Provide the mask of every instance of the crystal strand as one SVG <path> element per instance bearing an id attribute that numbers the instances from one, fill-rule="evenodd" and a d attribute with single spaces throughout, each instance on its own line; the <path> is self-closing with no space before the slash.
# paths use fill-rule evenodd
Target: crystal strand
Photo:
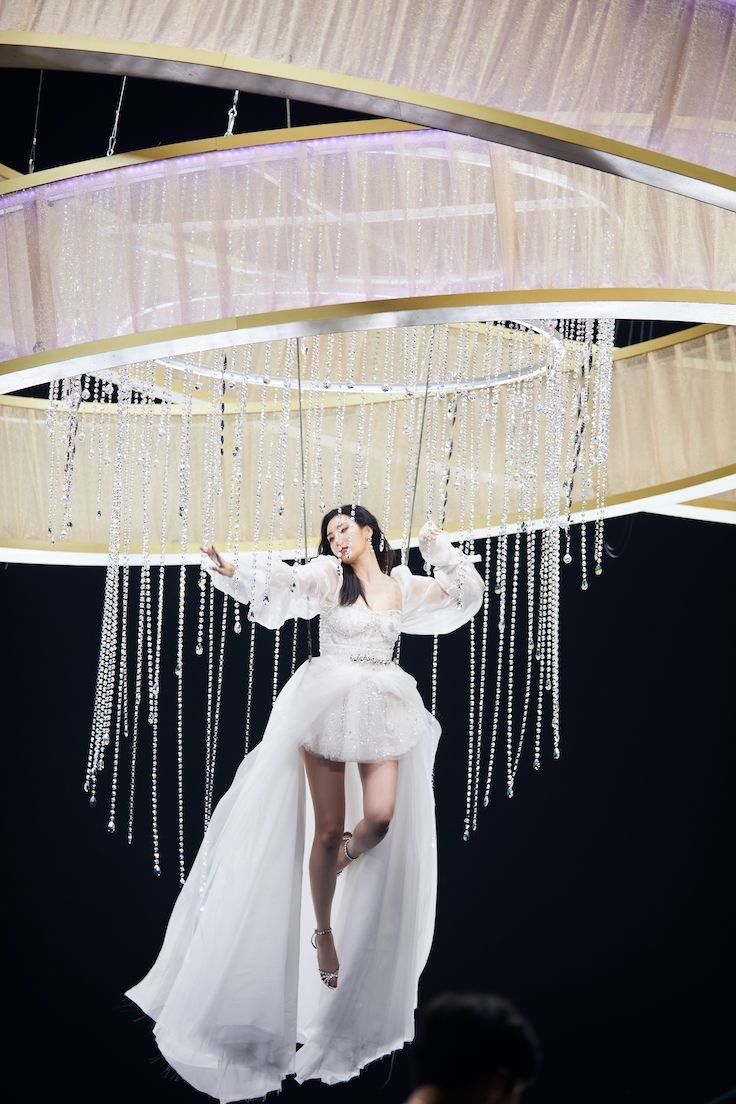
<path id="1" fill-rule="evenodd" d="M 150 632 L 150 545 L 149 519 L 150 497 L 152 419 L 153 408 L 151 384 L 146 394 L 142 447 L 143 457 L 142 486 L 142 513 L 143 521 L 142 544 L 142 561 L 138 615 L 136 661 L 131 748 L 131 781 L 128 814 L 128 843 L 132 843 L 133 827 L 132 817 L 133 809 L 134 783 L 140 708 L 142 700 L 142 677 L 145 647 L 147 642 L 149 694 L 152 681 L 152 650 Z M 150 364 L 150 374 L 153 378 L 154 366 Z M 149 724 L 152 719 L 149 712 Z"/>
<path id="2" fill-rule="evenodd" d="M 560 703 L 559 680 L 559 614 L 560 610 L 559 597 L 560 571 L 560 527 L 555 525 L 553 532 L 551 556 L 553 569 L 552 606 L 552 627 L 551 638 L 552 652 L 551 656 L 552 674 L 552 708 L 553 758 L 560 758 Z"/>
<path id="3" fill-rule="evenodd" d="M 489 755 L 484 796 L 484 807 L 489 805 L 492 774 L 494 764 L 501 696 L 501 686 L 503 674 L 506 597 L 506 573 L 510 485 L 511 457 L 510 450 L 513 446 L 510 431 L 510 404 L 505 397 L 505 414 L 503 480 L 503 495 L 500 530 L 497 543 L 496 580 L 494 591 L 500 597 L 498 631 L 499 629 L 494 707 Z M 499 335 L 501 339 L 497 372 L 498 376 L 501 363 L 506 359 L 503 347 L 503 336 Z M 492 399 L 495 403 L 497 388 Z"/>
<path id="4" fill-rule="evenodd" d="M 122 500 L 122 456 L 126 430 L 127 403 L 119 402 L 116 406 L 116 462 L 114 468 L 111 520 L 105 587 L 105 595 L 100 655 L 92 728 L 91 744 L 84 790 L 90 793 L 90 805 L 96 806 L 97 773 L 104 769 L 104 750 L 110 743 L 117 651 L 117 635 L 118 618 L 120 531 Z M 126 388 L 128 384 L 128 366 L 122 365 L 120 375 L 121 382 Z"/>
<path id="5" fill-rule="evenodd" d="M 177 655 L 175 671 L 177 702 L 177 791 L 179 868 L 181 885 L 184 878 L 183 776 L 183 667 L 186 584 L 186 557 L 188 549 L 188 532 L 192 414 L 191 372 L 187 372 L 185 379 L 184 406 L 180 431 L 180 454 L 178 467 L 179 485 L 180 550 L 178 616 L 177 639 Z M 158 853 L 158 834 L 157 813 L 154 817 L 154 837 L 156 850 Z M 152 779 L 152 793 L 156 793 L 156 772 Z"/>
<path id="6" fill-rule="evenodd" d="M 525 520 L 522 524 L 526 539 L 527 633 L 527 662 L 525 678 L 525 692 L 519 748 L 526 732 L 533 674 L 534 624 L 534 607 L 535 533 L 532 522 L 535 515 L 534 489 L 537 485 L 536 474 L 538 467 L 539 435 L 539 419 L 535 416 L 538 389 L 537 378 L 532 378 L 527 388 L 528 406 L 525 412 L 525 422 L 529 424 L 526 436 L 526 477 L 524 487 L 524 502 L 522 510 Z M 534 769 L 538 770 L 540 766 L 538 749 L 535 745 Z"/>
<path id="7" fill-rule="evenodd" d="M 442 413 L 443 409 L 442 392 L 447 372 L 449 336 L 448 325 L 438 327 L 441 338 L 440 347 L 434 358 L 438 364 L 436 384 L 437 388 L 434 394 L 432 407 L 433 413 L 430 442 L 427 449 L 427 485 L 428 489 L 427 510 L 427 520 L 434 518 L 436 482 L 436 473 L 441 467 L 441 448 L 445 446 L 439 441 L 442 428 Z M 431 681 L 431 702 L 430 707 L 432 715 L 436 717 L 437 703 L 437 683 L 439 648 L 439 635 L 434 633 L 432 638 Z"/>
<path id="8" fill-rule="evenodd" d="M 214 784 L 214 777 L 218 744 L 219 724 L 223 678 L 228 610 L 230 603 L 223 601 L 219 652 L 218 659 L 218 669 L 212 738 L 208 792 L 207 796 L 208 806 L 208 826 L 211 813 Z"/>
<path id="9" fill-rule="evenodd" d="M 255 488 L 256 497 L 252 549 L 254 554 L 251 558 L 252 571 L 247 618 L 250 624 L 249 657 L 249 673 L 246 712 L 246 725 L 244 749 L 244 755 L 248 755 L 250 742 L 250 723 L 255 665 L 256 628 L 254 607 L 257 575 L 255 554 L 260 538 L 261 514 L 261 494 L 263 483 L 263 462 L 267 385 L 269 381 L 269 373 L 271 350 L 270 343 L 267 343 L 264 352 L 263 374 L 262 378 L 258 444 L 256 454 L 258 458 Z"/>
<path id="10" fill-rule="evenodd" d="M 531 512 L 528 499 L 536 467 L 535 456 L 532 445 L 532 413 L 535 378 L 529 378 L 524 384 L 521 390 L 521 416 L 520 423 L 521 435 L 519 468 L 521 490 L 519 508 L 521 520 L 519 531 L 519 544 L 526 535 L 527 579 L 527 623 L 528 629 L 524 703 L 521 725 L 510 780 L 512 791 L 522 751 L 526 729 L 531 687 L 533 636 L 533 577 L 530 573 L 529 566 L 530 541 L 528 520 Z M 533 350 L 529 342 L 529 354 Z"/>
<path id="11" fill-rule="evenodd" d="M 59 397 L 62 385 L 62 379 L 49 381 L 49 402 L 47 416 L 47 427 L 49 439 L 49 462 L 48 467 L 49 475 L 47 497 L 48 520 L 47 527 L 50 542 L 54 545 L 56 538 L 56 516 L 57 506 L 56 499 L 57 477 L 58 425 L 58 411 Z"/>
<path id="12" fill-rule="evenodd" d="M 145 595 L 144 608 L 146 655 L 147 690 L 149 705 L 148 723 L 151 724 L 151 691 L 154 680 L 154 662 L 152 620 L 150 544 L 150 491 L 152 464 L 154 455 L 153 444 L 153 431 L 154 425 L 156 364 L 151 360 L 148 364 L 144 410 L 143 459 L 142 482 L 143 486 L 142 503 L 142 519 L 143 527 L 141 585 Z"/>
<path id="13" fill-rule="evenodd" d="M 295 357 L 299 355 L 297 348 L 298 337 L 286 341 L 284 352 L 284 385 L 282 391 L 281 419 L 279 426 L 277 461 L 277 481 L 276 494 L 272 503 L 270 544 L 273 545 L 275 520 L 274 513 L 278 513 L 278 525 L 279 529 L 278 544 L 280 552 L 283 546 L 283 518 L 285 507 L 286 457 L 291 408 L 291 394 Z M 274 652 L 272 682 L 272 707 L 278 695 L 278 679 L 281 638 L 281 626 L 274 632 Z M 296 574 L 292 569 L 292 579 L 295 586 Z"/>
<path id="14" fill-rule="evenodd" d="M 463 841 L 469 841 L 471 815 L 473 780 L 473 770 L 475 759 L 475 695 L 474 676 L 469 680 L 469 711 L 467 757 L 465 788 L 465 813 L 463 821 Z M 456 487 L 458 479 L 460 484 L 460 514 L 463 522 L 465 518 L 465 488 L 466 484 L 465 473 L 467 469 L 468 407 L 466 399 L 466 392 L 460 392 L 461 407 L 459 421 L 459 444 L 456 468 Z M 474 673 L 475 647 L 474 621 L 469 625 L 470 649 L 470 661 L 471 669 Z M 467 344 L 464 350 L 467 359 Z"/>
<path id="15" fill-rule="evenodd" d="M 266 420 L 267 388 L 270 381 L 270 368 L 271 348 L 270 343 L 265 348 L 264 373 L 262 378 L 258 452 L 258 464 L 256 486 L 256 509 L 254 521 L 253 543 L 252 547 L 254 554 L 260 541 L 261 517 L 262 508 L 261 503 L 261 493 L 265 481 L 263 477 L 263 467 L 264 445 L 266 438 Z M 248 615 L 249 620 L 254 621 L 256 616 L 254 608 L 255 602 L 256 578 L 256 559 L 255 554 L 251 561 L 252 571 Z M 270 557 L 267 558 L 266 574 L 262 604 L 267 604 L 270 578 Z"/>
<path id="16" fill-rule="evenodd" d="M 158 866 L 158 828 L 156 782 L 160 688 L 161 656 L 163 629 L 163 614 L 165 579 L 165 567 L 168 525 L 168 499 L 172 410 L 173 402 L 172 391 L 173 375 L 171 366 L 167 366 L 164 396 L 165 411 L 164 434 L 164 463 L 162 479 L 160 556 L 158 577 L 156 638 L 153 682 L 149 689 L 149 721 L 152 727 L 152 828 L 155 866 Z M 131 770 L 131 793 L 129 815 L 129 842 L 132 842 L 132 828 L 135 768 L 135 758 Z M 187 363 L 185 378 L 185 392 L 191 392 L 191 369 Z"/>
<path id="17" fill-rule="evenodd" d="M 76 438 L 78 431 L 78 411 L 81 398 L 80 378 L 78 376 L 65 380 L 65 450 L 63 485 L 61 499 L 64 504 L 62 528 L 58 538 L 66 539 L 72 527 L 72 511 L 76 442 Z"/>
<path id="18" fill-rule="evenodd" d="M 596 361 L 597 400 L 594 421 L 594 428 L 596 445 L 594 459 L 597 466 L 595 538 L 594 544 L 595 574 L 600 575 L 603 570 L 604 505 L 607 482 L 607 465 L 613 359 L 613 343 L 615 320 L 610 318 L 598 319 L 598 342 L 595 348 Z"/>
<path id="19" fill-rule="evenodd" d="M 317 335 L 312 340 L 310 361 L 311 377 L 311 389 L 308 393 L 307 424 L 308 439 L 314 443 L 314 456 L 312 484 L 315 489 L 320 510 L 323 514 L 326 509 L 324 482 L 322 449 L 324 434 L 323 430 L 324 422 L 325 400 L 324 391 L 318 387 L 323 344 Z M 335 335 L 328 335 L 328 348 L 332 347 L 329 339 Z"/>
<path id="20" fill-rule="evenodd" d="M 369 476 L 371 465 L 371 451 L 374 415 L 376 407 L 376 401 L 371 401 L 367 407 L 367 424 L 365 429 L 363 451 L 364 457 L 363 468 L 361 475 L 360 485 L 364 490 L 370 486 Z M 376 371 L 376 358 L 378 342 L 378 336 L 368 332 L 365 336 L 367 347 L 366 356 L 370 358 L 372 366 L 369 382 L 374 384 Z M 365 407 L 367 394 L 364 387 L 361 392 L 361 402 Z M 372 344 L 372 352 L 370 348 Z"/>
<path id="21" fill-rule="evenodd" d="M 96 416 L 98 421 L 98 432 L 96 449 L 97 463 L 97 485 L 95 518 L 100 521 L 102 514 L 101 503 L 102 495 L 102 480 L 104 464 L 105 441 L 103 435 L 103 427 L 106 435 L 109 427 L 109 421 L 105 411 L 105 397 L 102 386 L 102 380 L 98 378 L 96 402 L 98 409 Z"/>
<path id="22" fill-rule="evenodd" d="M 244 348 L 241 385 L 240 405 L 237 418 L 233 451 L 233 476 L 231 494 L 230 514 L 233 519 L 233 541 L 234 563 L 237 572 L 239 556 L 242 488 L 244 452 L 243 442 L 247 415 L 247 408 L 253 347 L 249 345 Z M 240 615 L 240 603 L 237 599 L 237 590 L 234 605 L 234 632 L 239 635 L 242 630 Z"/>
<path id="23" fill-rule="evenodd" d="M 253 696 L 255 665 L 255 655 L 256 643 L 255 622 L 248 621 L 250 630 L 249 641 L 247 694 L 246 703 L 246 713 L 244 755 L 248 755 L 250 742 L 250 729 L 251 711 Z"/>
<path id="24" fill-rule="evenodd" d="M 310 372 L 313 385 L 316 379 L 316 368 L 318 364 L 320 345 L 318 339 L 314 338 L 311 345 L 305 340 L 301 347 L 305 365 L 303 379 L 307 381 L 306 396 L 306 426 L 304 430 L 299 420 L 300 433 L 306 431 L 305 453 L 313 458 L 311 468 L 314 473 L 311 485 L 316 487 L 318 498 L 321 494 L 322 474 L 321 442 L 319 432 L 315 432 L 315 423 L 321 421 L 322 411 L 316 386 L 309 386 Z M 307 536 L 304 532 L 305 499 L 308 493 L 306 471 L 302 474 L 300 467 L 295 464 L 292 486 L 299 488 L 298 501 L 299 520 L 297 526 L 297 540 L 295 562 L 300 558 L 302 547 L 307 555 Z M 298 635 L 298 618 L 295 614 L 291 622 L 291 635 L 290 677 L 294 675 L 296 666 Z M 301 401 L 301 392 L 297 382 L 297 401 Z M 291 578 L 296 580 L 296 567 Z M 309 470 L 309 459 L 304 467 Z"/>
<path id="25" fill-rule="evenodd" d="M 118 404 L 125 403 L 128 409 L 125 420 L 126 430 L 123 456 L 122 503 L 123 526 L 122 531 L 123 571 L 122 603 L 120 627 L 121 634 L 120 665 L 111 786 L 111 798 L 108 831 L 113 833 L 115 826 L 121 721 L 125 740 L 129 740 L 128 663 L 128 605 L 130 574 L 130 558 L 132 519 L 132 461 L 131 454 L 134 450 L 135 424 L 135 408 L 132 388 L 120 388 Z"/>
<path id="26" fill-rule="evenodd" d="M 335 449 L 335 466 L 332 497 L 333 502 L 342 503 L 343 491 L 342 453 L 345 428 L 345 415 L 346 409 L 344 399 L 340 397 L 339 389 L 336 404 Z M 337 351 L 336 370 L 338 389 L 342 382 L 343 346 L 343 334 L 337 345 Z M 326 380 L 324 385 L 329 386 L 330 381 Z M 342 564 L 338 561 L 340 569 Z"/>
<path id="27" fill-rule="evenodd" d="M 513 745 L 513 700 L 515 665 L 515 635 L 517 615 L 518 572 L 519 556 L 519 534 L 516 528 L 513 533 L 512 575 L 509 632 L 509 640 L 506 747 L 507 753 L 507 797 L 513 797 L 514 766 Z M 510 432 L 513 442 L 511 456 L 512 480 L 518 487 L 519 475 L 519 443 L 516 439 L 521 419 L 516 415 L 520 397 L 520 385 L 517 381 L 509 385 L 508 403 L 512 410 Z M 522 337 L 519 333 L 516 342 L 517 346 L 521 344 Z M 518 516 L 518 493 L 517 495 L 517 518 Z"/>
<path id="28" fill-rule="evenodd" d="M 214 750 L 213 724 L 214 702 L 213 688 L 214 684 L 214 648 L 215 590 L 213 586 L 208 586 L 207 591 L 206 613 L 207 619 L 207 677 L 206 700 L 205 753 L 205 790 L 203 831 L 206 832 L 211 815 Z M 227 610 L 227 595 L 223 595 L 223 610 Z"/>
<path id="29" fill-rule="evenodd" d="M 573 439 L 571 447 L 571 465 L 569 478 L 566 485 L 566 504 L 567 516 L 565 522 L 566 534 L 569 527 L 572 508 L 573 483 L 575 474 L 581 464 L 581 456 L 585 434 L 585 410 L 588 381 L 588 355 L 586 347 L 580 340 L 580 332 L 576 336 L 575 351 L 580 373 L 580 379 L 577 391 L 577 411 L 575 428 L 571 430 Z M 567 548 L 563 562 L 570 563 L 572 558 Z"/>
<path id="30" fill-rule="evenodd" d="M 215 498 L 216 468 L 215 450 L 220 398 L 220 382 L 214 375 L 211 380 L 210 406 L 205 422 L 204 463 L 201 510 L 202 514 L 202 537 L 206 546 L 214 542 L 216 536 L 214 510 Z M 211 578 L 202 559 L 200 563 L 198 584 L 199 590 L 197 638 L 194 653 L 199 656 L 203 654 L 203 640 L 205 609 L 205 604 L 213 602 Z M 212 707 L 210 701 L 207 709 Z M 210 636 L 210 649 L 212 641 Z"/>
<path id="31" fill-rule="evenodd" d="M 386 433 L 385 455 L 386 459 L 383 487 L 383 516 L 388 519 L 391 515 L 390 508 L 392 493 L 391 470 L 391 461 L 396 452 L 397 446 L 396 440 L 399 411 L 399 399 L 389 399 Z M 388 391 L 394 387 L 395 357 L 394 335 L 387 330 L 386 354 L 387 361 L 382 390 Z M 394 657 L 396 664 L 400 662 L 401 645 L 402 640 L 400 634 L 395 644 Z"/>
<path id="32" fill-rule="evenodd" d="M 486 336 L 484 354 L 484 374 L 486 381 L 486 411 L 483 417 L 483 423 L 489 425 L 488 442 L 488 490 L 486 506 L 486 525 L 487 529 L 485 555 L 485 580 L 484 617 L 487 623 L 488 609 L 490 602 L 490 571 L 492 559 L 492 550 L 491 535 L 493 512 L 493 495 L 495 487 L 495 462 L 497 427 L 498 422 L 497 415 L 499 401 L 498 378 L 502 364 L 503 353 L 502 330 L 500 326 L 487 323 L 485 329 Z M 487 633 L 484 631 L 482 668 L 485 669 L 485 659 L 487 644 Z M 484 694 L 479 702 L 479 716 L 481 719 L 484 709 Z M 491 359 L 494 359 L 495 367 L 492 380 L 489 368 Z"/>
<path id="33" fill-rule="evenodd" d="M 482 745 L 488 644 L 489 636 L 488 625 L 490 606 L 491 528 L 492 515 L 493 463 L 495 448 L 495 414 L 497 407 L 491 401 L 493 390 L 490 383 L 490 364 L 492 349 L 492 336 L 495 336 L 494 329 L 489 322 L 484 325 L 483 362 L 482 373 L 485 384 L 482 394 L 482 405 L 483 413 L 480 420 L 480 426 L 491 425 L 489 436 L 489 453 L 485 469 L 488 473 L 488 491 L 486 507 L 486 533 L 484 563 L 484 591 L 482 608 L 481 653 L 478 698 L 477 733 L 477 754 L 471 831 L 477 830 L 479 800 L 480 764 Z M 480 443 L 478 451 L 480 457 L 481 447 Z"/>
<path id="34" fill-rule="evenodd" d="M 581 567 L 582 573 L 581 590 L 588 590 L 586 539 L 587 535 L 586 504 L 588 488 L 585 460 L 588 451 L 586 447 L 587 440 L 584 431 L 584 427 L 588 420 L 588 373 L 591 349 L 592 319 L 579 320 L 579 325 L 585 324 L 585 342 L 583 355 L 585 359 L 585 371 L 582 388 L 581 404 L 583 429 L 581 436 L 581 459 L 580 463 L 581 475 L 581 527 L 580 531 L 581 543 Z"/>
<path id="35" fill-rule="evenodd" d="M 476 711 L 476 621 L 473 617 L 469 624 L 470 647 L 469 676 L 469 767 L 468 788 L 466 794 L 466 807 L 465 830 L 469 831 L 477 816 L 478 775 L 480 770 L 481 752 L 481 730 L 477 726 Z M 475 419 L 470 415 L 477 393 L 470 387 L 465 395 L 465 418 L 467 425 L 467 433 L 463 433 L 463 457 L 466 470 L 470 468 L 470 507 L 466 503 L 465 489 L 467 482 L 464 478 L 461 496 L 461 514 L 464 526 L 467 520 L 467 540 L 470 554 L 475 553 L 472 538 L 475 526 L 474 509 L 479 481 L 478 476 L 479 450 L 476 446 L 475 431 Z M 472 381 L 477 375 L 476 365 L 478 344 L 476 335 L 471 362 L 473 368 L 468 374 Z"/>
<path id="36" fill-rule="evenodd" d="M 227 624 L 228 594 L 223 594 L 220 650 L 218 654 L 217 677 L 213 704 L 214 662 L 214 631 L 215 599 L 214 586 L 209 586 L 209 630 L 207 634 L 207 701 L 205 755 L 204 832 L 210 824 L 214 791 L 214 777 L 217 752 L 217 740 L 225 650 L 225 636 Z M 211 432 L 207 439 L 213 477 L 209 493 L 204 503 L 203 514 L 213 538 L 215 530 L 215 500 L 222 490 L 222 466 L 225 452 L 224 437 L 224 394 L 227 359 L 226 353 L 222 359 L 223 371 L 220 381 L 213 381 Z M 233 467 L 230 502 L 227 511 L 227 549 L 235 544 L 234 534 L 236 526 L 235 511 L 239 504 L 239 478 L 242 474 L 237 462 Z M 241 426 L 236 423 L 236 436 L 242 436 L 243 390 L 237 419 Z M 220 422 L 220 442 L 217 447 L 217 421 Z M 234 365 L 234 350 L 230 349 L 230 361 Z M 231 451 L 234 458 L 236 453 L 236 444 Z M 239 606 L 236 600 L 235 604 L 236 613 Z"/>
<path id="37" fill-rule="evenodd" d="M 551 572 L 551 599 L 550 654 L 552 705 L 553 757 L 560 758 L 559 707 L 559 599 L 560 577 L 560 499 L 561 477 L 560 466 L 561 454 L 558 446 L 555 453 L 556 465 L 552 473 L 552 485 L 555 490 L 553 506 L 554 510 L 554 523 L 552 527 L 549 552 Z M 561 441 L 564 417 L 563 359 L 561 354 L 556 353 L 553 359 L 554 393 L 556 422 L 555 429 L 555 441 Z"/>

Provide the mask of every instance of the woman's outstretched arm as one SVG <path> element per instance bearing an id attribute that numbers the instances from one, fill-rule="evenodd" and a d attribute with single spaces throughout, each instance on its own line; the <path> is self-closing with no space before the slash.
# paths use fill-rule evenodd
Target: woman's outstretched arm
<path id="1" fill-rule="evenodd" d="M 236 557 L 230 553 L 221 553 L 211 544 L 200 548 L 207 559 L 204 566 L 212 578 L 213 585 L 239 602 L 251 605 L 255 621 L 267 628 L 277 629 L 289 618 L 298 617 L 309 619 L 337 602 L 339 587 L 337 572 L 337 558 L 331 555 L 319 555 L 305 564 L 286 564 L 276 553 L 267 551 L 240 551 Z"/>
<path id="2" fill-rule="evenodd" d="M 414 575 L 405 564 L 394 567 L 392 574 L 398 575 L 404 598 L 404 610 L 401 626 L 401 632 L 423 635 L 445 634 L 454 630 L 471 620 L 482 606 L 485 589 L 484 579 L 474 564 L 482 559 L 478 554 L 467 556 L 454 546 L 445 532 L 425 524 L 419 535 L 419 546 L 425 561 L 434 566 L 434 578 Z"/>

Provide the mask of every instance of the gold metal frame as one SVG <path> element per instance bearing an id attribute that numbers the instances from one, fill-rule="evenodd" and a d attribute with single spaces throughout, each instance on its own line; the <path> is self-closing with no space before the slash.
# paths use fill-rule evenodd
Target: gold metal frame
<path id="1" fill-rule="evenodd" d="M 736 523 L 736 505 L 718 500 L 716 495 L 736 487 L 736 464 L 672 482 L 664 483 L 606 498 L 605 517 L 611 517 L 641 511 L 693 519 Z M 107 549 L 101 544 L 84 545 L 72 551 L 51 550 L 40 541 L 22 540 L 12 546 L 0 547 L 0 561 L 37 563 L 46 562 L 86 565 L 104 564 L 107 560 Z M 614 350 L 614 359 L 620 361 L 650 353 L 658 349 L 690 341 L 716 331 L 723 327 L 704 325 L 690 328 L 650 341 Z M 0 406 L 47 410 L 48 400 L 0 394 Z M 181 563 L 180 546 L 172 544 L 166 548 L 166 563 Z M 191 544 L 185 557 L 187 563 L 199 562 L 199 547 Z M 96 403 L 82 403 L 79 410 L 83 415 L 94 412 Z M 193 414 L 208 414 L 208 407 L 204 403 L 196 405 Z M 107 414 L 115 414 L 114 405 L 107 404 L 100 409 Z M 133 554 L 131 563 L 139 564 L 142 556 Z M 576 523 L 581 520 L 579 513 L 572 513 L 572 521 Z M 181 408 L 173 407 L 172 414 L 182 414 Z M 493 536 L 499 531 L 497 526 L 490 529 Z M 294 557 L 302 553 L 293 549 Z M 389 534 L 389 540 L 399 539 Z"/>
<path id="2" fill-rule="evenodd" d="M 725 327 L 719 325 L 702 324 L 694 326 L 651 340 L 627 346 L 614 348 L 614 361 L 622 361 L 703 337 L 708 334 L 717 332 Z"/>
<path id="3" fill-rule="evenodd" d="M 200 139 L 141 149 L 68 164 L 25 175 L 8 168 L 0 176 L 9 175 L 9 179 L 0 182 L 0 195 L 7 195 L 47 184 L 130 166 L 163 161 L 173 158 L 204 154 L 217 151 L 251 148 L 284 143 L 371 134 L 398 133 L 418 131 L 425 129 L 419 126 L 390 119 L 379 119 L 288 128 Z"/>
<path id="4" fill-rule="evenodd" d="M 100 374 L 126 364 L 192 352 L 316 334 L 456 322 L 504 320 L 511 315 L 524 320 L 539 317 L 615 317 L 626 303 L 626 317 L 699 321 L 704 315 L 719 324 L 736 324 L 736 292 L 707 292 L 699 289 L 622 288 L 560 289 L 481 292 L 365 301 L 295 309 L 219 319 L 106 338 L 0 362 L 0 395 L 65 376 L 88 372 Z"/>
<path id="5" fill-rule="evenodd" d="M 423 126 L 458 132 L 613 174 L 736 212 L 736 177 L 650 149 L 527 116 L 406 87 L 265 59 L 250 58 L 212 51 L 100 38 L 7 30 L 0 33 L 0 66 L 117 73 L 152 79 L 163 79 L 293 98 L 393 118 Z"/>
<path id="6" fill-rule="evenodd" d="M 651 486 L 607 498 L 603 511 L 606 518 L 621 516 L 637 512 L 675 514 L 682 507 L 686 509 L 695 495 L 721 492 L 736 486 L 736 464 L 678 480 Z M 95 565 L 104 565 L 108 558 L 108 547 L 102 543 L 82 543 L 73 550 L 53 549 L 42 541 L 23 539 L 11 545 L 0 546 L 0 562 L 14 562 Z M 166 564 L 178 564 L 182 562 L 181 546 L 175 541 L 166 545 L 165 560 Z M 198 543 L 190 543 L 183 557 L 185 563 L 199 563 L 201 556 Z M 488 531 L 484 528 L 476 530 L 476 538 L 481 539 L 487 535 L 497 536 L 501 529 L 501 520 L 497 515 Z M 286 559 L 303 556 L 303 550 L 283 548 L 279 555 Z M 128 561 L 134 565 L 141 565 L 142 553 L 132 552 Z M 572 511 L 571 524 L 577 524 L 583 519 L 580 511 Z M 505 531 L 510 534 L 516 531 L 518 523 L 505 525 Z M 387 533 L 389 540 L 395 542 L 400 541 L 400 533 Z M 460 540 L 464 534 L 447 531 L 452 540 Z M 545 523 L 543 518 L 532 523 L 532 528 L 541 528 Z M 723 521 L 732 520 L 733 515 L 730 511 L 724 511 Z M 241 549 L 244 553 L 251 547 L 250 542 L 241 542 Z M 311 549 L 316 543 L 316 535 L 310 535 L 308 542 Z M 590 522 L 591 512 L 589 507 L 584 517 Z M 157 552 L 153 562 L 160 563 L 160 556 Z M 411 538 L 410 545 L 416 546 L 416 538 Z"/>

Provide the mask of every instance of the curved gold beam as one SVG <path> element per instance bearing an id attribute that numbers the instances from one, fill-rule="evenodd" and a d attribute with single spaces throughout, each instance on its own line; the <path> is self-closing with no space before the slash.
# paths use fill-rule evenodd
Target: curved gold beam
<path id="1" fill-rule="evenodd" d="M 0 182 L 0 196 L 48 184 L 131 166 L 162 161 L 175 158 L 229 150 L 252 148 L 283 143 L 365 135 L 418 131 L 425 128 L 391 119 L 378 119 L 316 125 L 213 137 L 141 149 L 68 164 L 24 175 L 7 168 L 8 179 Z"/>
<path id="2" fill-rule="evenodd" d="M 126 74 L 151 79 L 163 79 L 299 99 L 396 119 L 447 131 L 453 131 L 606 172 L 736 212 L 736 177 L 653 150 L 527 116 L 406 87 L 269 60 L 243 57 L 211 51 L 83 36 L 72 36 L 34 32 L 4 31 L 0 33 L 0 66 L 9 67 L 56 69 Z"/>
<path id="3" fill-rule="evenodd" d="M 719 324 L 736 324 L 736 292 L 709 292 L 697 289 L 621 288 L 553 289 L 482 292 L 362 301 L 222 318 L 150 331 L 121 335 L 38 353 L 0 363 L 0 394 L 6 394 L 63 376 L 74 376 L 86 372 L 100 376 L 122 365 L 199 351 L 319 334 L 459 322 L 500 321 L 512 316 L 519 319 L 579 317 L 616 317 L 625 303 L 627 318 L 697 321 L 705 317 Z"/>
<path id="4" fill-rule="evenodd" d="M 657 338 L 627 346 L 618 347 L 614 349 L 614 361 L 621 361 L 646 354 L 703 337 L 710 333 L 714 333 L 725 327 L 718 325 L 704 324 L 694 326 Z"/>
<path id="5" fill-rule="evenodd" d="M 0 180 L 14 180 L 23 179 L 23 174 L 0 162 Z"/>

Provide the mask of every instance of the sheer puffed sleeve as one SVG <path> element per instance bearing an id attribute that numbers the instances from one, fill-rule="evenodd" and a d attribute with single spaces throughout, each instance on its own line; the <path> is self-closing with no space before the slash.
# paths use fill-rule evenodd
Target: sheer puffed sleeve
<path id="1" fill-rule="evenodd" d="M 230 577 L 217 573 L 209 557 L 203 557 L 203 563 L 212 578 L 214 586 L 243 604 L 250 603 L 253 586 L 253 620 L 267 628 L 277 629 L 292 617 L 308 619 L 337 603 L 340 584 L 337 573 L 337 560 L 336 556 L 321 554 L 304 564 L 290 565 L 281 560 L 276 553 L 246 551 L 238 554 L 238 561 L 235 573 Z M 222 558 L 231 564 L 236 560 L 231 553 L 221 553 Z"/>
<path id="2" fill-rule="evenodd" d="M 399 581 L 403 596 L 403 612 L 400 631 L 412 634 L 445 634 L 453 631 L 473 618 L 482 605 L 485 587 L 484 580 L 474 563 L 481 560 L 481 555 L 466 556 L 453 546 L 447 535 L 441 530 L 431 542 L 422 529 L 419 539 L 419 546 L 426 561 L 434 565 L 435 571 L 434 578 L 414 575 L 406 565 L 397 565 L 390 573 Z"/>

